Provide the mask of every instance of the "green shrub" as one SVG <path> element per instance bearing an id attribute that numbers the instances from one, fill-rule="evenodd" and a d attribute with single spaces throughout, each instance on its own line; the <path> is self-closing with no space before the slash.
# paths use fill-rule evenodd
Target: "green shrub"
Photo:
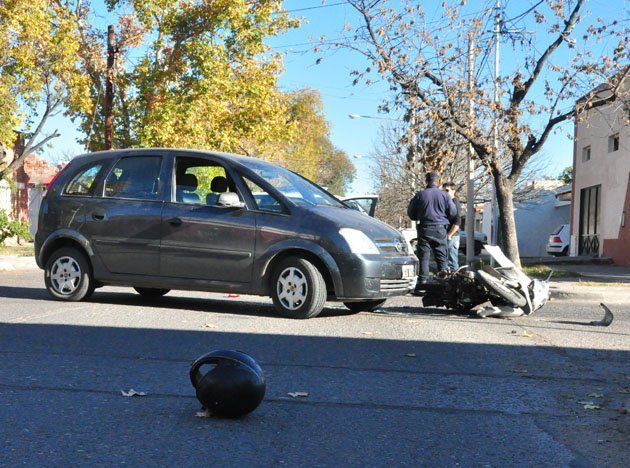
<path id="1" fill-rule="evenodd" d="M 31 235 L 29 229 L 28 223 L 17 220 L 12 220 L 6 212 L 5 210 L 0 210 L 0 245 L 3 245 L 5 239 L 17 236 L 18 240 L 31 240 Z"/>

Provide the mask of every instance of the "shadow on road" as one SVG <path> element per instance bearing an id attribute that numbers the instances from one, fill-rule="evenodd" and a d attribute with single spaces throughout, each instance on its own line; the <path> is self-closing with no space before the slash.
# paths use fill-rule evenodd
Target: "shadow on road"
<path id="1" fill-rule="evenodd" d="M 231 298 L 220 299 L 174 296 L 167 295 L 160 298 L 152 299 L 141 296 L 129 288 L 129 292 L 107 291 L 96 290 L 92 296 L 83 302 L 90 303 L 133 306 L 140 308 L 152 308 L 156 307 L 178 310 L 182 309 L 203 312 L 214 312 L 265 317 L 278 317 L 273 305 L 250 301 Z M 44 288 L 38 288 L 7 286 L 0 286 L 0 298 L 24 299 L 57 302 L 47 292 Z M 332 308 L 328 307 L 323 310 L 318 317 L 328 317 L 352 315 L 352 312 L 344 308 Z"/>
<path id="2" fill-rule="evenodd" d="M 288 330 L 281 334 L 11 323 L 0 323 L 0 402 L 0 439 L 5 463 L 48 464 L 79 459 L 98 464 L 236 465 L 323 464 L 374 465 L 417 464 L 419 459 L 429 465 L 480 464 L 503 465 L 516 458 L 526 465 L 606 464 L 610 448 L 597 447 L 595 440 L 602 437 L 616 441 L 612 435 L 598 435 L 599 425 L 613 414 L 606 408 L 599 414 L 584 412 L 578 402 L 596 387 L 611 396 L 619 380 L 585 371 L 584 363 L 603 362 L 621 367 L 630 357 L 628 352 L 530 346 L 295 335 Z M 250 416 L 237 422 L 194 417 L 199 408 L 186 374 L 193 359 L 209 350 L 221 348 L 241 349 L 259 360 L 268 377 L 265 403 Z M 573 427 L 578 409 L 580 420 L 594 436 L 577 444 L 567 427 Z M 125 294 L 106 293 L 101 299 L 135 303 Z M 123 398 L 119 390 L 148 391 L 148 397 Z M 293 391 L 309 392 L 307 399 L 293 399 L 286 395 Z M 178 307 L 199 302 L 174 297 Z M 3 294 L 19 295 L 19 288 L 3 288 Z M 245 304 L 225 304 L 236 311 Z M 495 443 L 494 435 L 499 434 L 501 443 Z"/>

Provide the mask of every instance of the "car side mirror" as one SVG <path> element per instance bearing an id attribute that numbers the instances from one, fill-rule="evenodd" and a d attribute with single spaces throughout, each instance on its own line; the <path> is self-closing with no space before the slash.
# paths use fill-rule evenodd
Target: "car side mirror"
<path id="1" fill-rule="evenodd" d="M 241 201 L 237 193 L 231 192 L 225 192 L 220 194 L 217 204 L 219 206 L 229 208 L 245 208 L 245 203 Z"/>

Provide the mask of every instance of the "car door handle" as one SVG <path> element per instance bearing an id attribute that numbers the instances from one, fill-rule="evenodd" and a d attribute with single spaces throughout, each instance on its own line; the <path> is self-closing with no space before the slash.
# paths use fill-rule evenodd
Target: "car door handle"
<path id="1" fill-rule="evenodd" d="M 178 217 L 176 217 L 169 219 L 167 222 L 173 226 L 178 226 L 182 225 L 183 221 Z"/>

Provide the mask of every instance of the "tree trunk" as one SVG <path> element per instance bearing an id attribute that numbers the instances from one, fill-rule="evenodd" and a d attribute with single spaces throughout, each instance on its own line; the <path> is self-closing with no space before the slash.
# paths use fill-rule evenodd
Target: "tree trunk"
<path id="1" fill-rule="evenodd" d="M 516 265 L 520 267 L 520 261 L 514 216 L 513 195 L 514 183 L 499 171 L 493 171 L 499 214 L 498 218 L 499 222 L 499 245 L 506 256 Z"/>

